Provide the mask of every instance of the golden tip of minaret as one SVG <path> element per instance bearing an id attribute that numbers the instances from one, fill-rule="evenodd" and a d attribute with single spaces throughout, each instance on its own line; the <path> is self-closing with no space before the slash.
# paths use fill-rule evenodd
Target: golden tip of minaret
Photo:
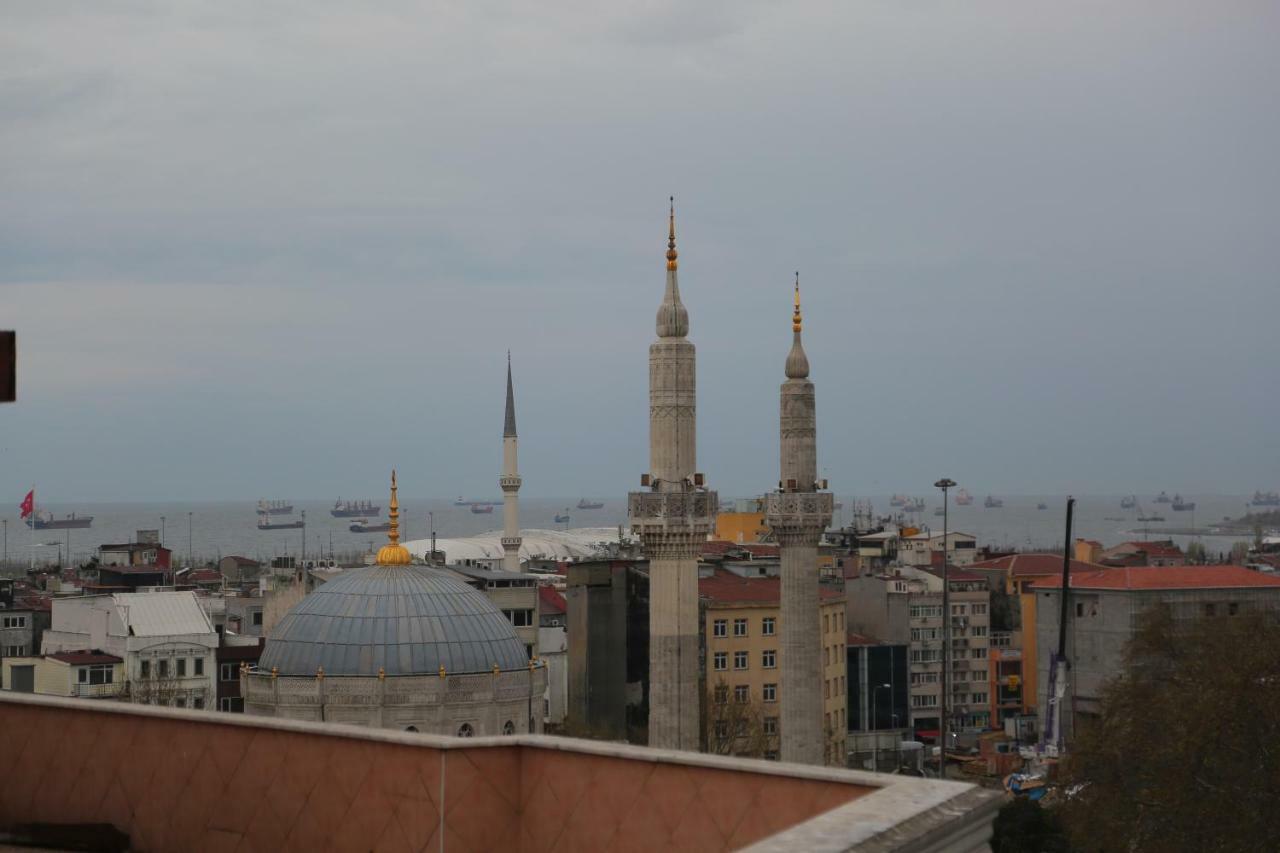
<path id="1" fill-rule="evenodd" d="M 391 475 L 391 488 L 390 493 L 388 543 L 380 548 L 377 555 L 377 564 L 381 566 L 396 565 L 409 565 L 412 560 L 411 554 L 405 547 L 399 544 L 399 507 L 397 497 L 397 482 L 395 468 Z"/>
<path id="2" fill-rule="evenodd" d="M 800 298 L 799 275 L 797 270 L 795 283 L 794 296 L 793 331 L 797 333 L 801 332 L 802 328 L 802 320 Z"/>
<path id="3" fill-rule="evenodd" d="M 670 203 L 669 224 L 669 233 L 668 250 L 666 254 L 668 270 L 676 270 L 678 254 L 675 248 L 674 202 L 674 195 L 669 198 Z"/>

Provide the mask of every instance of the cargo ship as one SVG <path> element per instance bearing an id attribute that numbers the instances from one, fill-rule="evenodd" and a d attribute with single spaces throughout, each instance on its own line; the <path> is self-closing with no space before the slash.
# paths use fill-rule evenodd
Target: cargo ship
<path id="1" fill-rule="evenodd" d="M 962 488 L 956 493 L 955 502 L 957 505 L 966 506 L 972 504 L 973 500 L 972 495 Z"/>
<path id="2" fill-rule="evenodd" d="M 577 503 L 577 508 L 581 510 L 591 510 L 603 508 L 604 504 L 603 502 L 591 502 L 584 498 Z"/>
<path id="3" fill-rule="evenodd" d="M 389 522 L 375 523 L 371 524 L 366 520 L 362 519 L 349 525 L 349 531 L 353 533 L 364 533 L 385 532 L 389 531 L 391 527 Z"/>
<path id="4" fill-rule="evenodd" d="M 557 513 L 554 517 L 554 522 L 560 524 L 567 524 L 570 520 L 570 515 L 567 507 L 564 513 Z"/>
<path id="5" fill-rule="evenodd" d="M 453 502 L 453 506 L 462 507 L 470 506 L 473 502 L 465 500 L 461 495 Z"/>
<path id="6" fill-rule="evenodd" d="M 1120 507 L 1123 509 L 1132 509 L 1136 508 L 1137 504 L 1136 496 L 1132 495 L 1128 497 L 1122 498 L 1120 502 Z"/>
<path id="7" fill-rule="evenodd" d="M 1048 507 L 1046 503 L 1041 502 L 1037 504 L 1037 510 L 1047 510 Z"/>
<path id="8" fill-rule="evenodd" d="M 925 508 L 925 502 L 923 498 L 906 498 L 901 507 L 907 513 L 923 512 Z"/>
<path id="9" fill-rule="evenodd" d="M 494 504 L 488 504 L 474 503 L 470 505 L 470 511 L 474 514 L 491 514 L 494 508 Z"/>
<path id="10" fill-rule="evenodd" d="M 1140 522 L 1148 523 L 1155 522 L 1163 522 L 1166 520 L 1162 515 L 1156 514 L 1145 516 L 1140 513 L 1137 520 Z"/>
<path id="11" fill-rule="evenodd" d="M 1172 503 L 1169 497 L 1166 492 L 1162 491 L 1154 500 L 1155 503 L 1164 504 Z"/>
<path id="12" fill-rule="evenodd" d="M 256 511 L 260 514 L 275 515 L 287 515 L 292 513 L 294 508 L 292 504 L 283 500 L 271 500 L 259 500 Z"/>
<path id="13" fill-rule="evenodd" d="M 338 518 L 366 518 L 380 516 L 382 506 L 374 504 L 370 501 L 342 501 L 339 497 L 331 510 L 331 516 Z"/>
<path id="14" fill-rule="evenodd" d="M 54 518 L 52 514 L 46 511 L 38 511 L 26 520 L 26 524 L 36 530 L 49 530 L 82 529 L 91 527 L 93 516 L 78 516 L 73 513 L 61 518 Z"/>
<path id="15" fill-rule="evenodd" d="M 1003 508 L 1003 500 L 992 496 L 987 496 L 984 502 L 984 507 L 989 508 Z"/>
<path id="16" fill-rule="evenodd" d="M 889 503 L 892 508 L 904 507 L 909 499 L 905 495 L 895 494 L 891 498 Z"/>
<path id="17" fill-rule="evenodd" d="M 1196 506 L 1195 502 L 1185 502 L 1180 494 L 1175 494 L 1171 505 L 1172 511 L 1194 511 Z"/>
<path id="18" fill-rule="evenodd" d="M 259 515 L 257 523 L 257 529 L 262 530 L 276 530 L 299 529 L 305 527 L 305 521 L 301 520 L 286 522 L 275 522 L 271 520 L 269 515 L 264 513 Z"/>
<path id="19" fill-rule="evenodd" d="M 1273 491 L 1264 493 L 1260 491 L 1255 491 L 1251 504 L 1255 506 L 1280 506 L 1280 493 Z"/>

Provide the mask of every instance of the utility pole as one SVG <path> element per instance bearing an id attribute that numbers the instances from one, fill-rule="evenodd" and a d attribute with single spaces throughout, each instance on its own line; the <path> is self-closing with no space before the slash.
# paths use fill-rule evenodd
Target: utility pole
<path id="1" fill-rule="evenodd" d="M 194 567 L 192 524 L 192 512 L 188 511 L 188 548 L 188 565 Z"/>
<path id="2" fill-rule="evenodd" d="M 1066 654 L 1067 626 L 1070 615 L 1069 601 L 1070 585 L 1070 571 L 1074 498 L 1068 497 L 1067 503 L 1063 566 L 1061 581 L 1058 648 L 1051 656 L 1050 679 L 1047 693 L 1048 713 L 1042 743 L 1046 747 L 1053 745 L 1060 754 L 1064 741 L 1063 735 L 1064 721 L 1063 705 L 1066 689 L 1066 677 L 1069 666 Z"/>
<path id="3" fill-rule="evenodd" d="M 7 550 L 7 538 L 8 518 L 3 519 L 3 560 L 6 567 L 8 563 Z"/>
<path id="4" fill-rule="evenodd" d="M 160 516 L 161 524 L 161 534 L 160 545 L 164 547 L 165 541 L 165 525 L 166 517 L 163 515 Z"/>
<path id="5" fill-rule="evenodd" d="M 944 501 L 944 523 L 942 547 L 943 577 L 943 644 L 940 713 L 940 727 L 939 731 L 941 744 L 939 770 L 939 778 L 946 779 L 946 755 L 947 749 L 950 678 L 951 634 L 951 619 L 949 595 L 949 559 L 948 540 L 949 536 L 948 491 L 957 484 L 949 478 L 941 478 L 934 485 L 942 490 Z"/>
<path id="6" fill-rule="evenodd" d="M 306 510 L 301 511 L 302 530 L 301 555 L 302 562 L 305 563 L 306 534 Z"/>

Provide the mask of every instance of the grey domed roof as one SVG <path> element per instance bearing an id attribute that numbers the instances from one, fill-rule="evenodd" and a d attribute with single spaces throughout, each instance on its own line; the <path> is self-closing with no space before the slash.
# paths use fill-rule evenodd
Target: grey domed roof
<path id="1" fill-rule="evenodd" d="M 418 566 L 374 566 L 347 571 L 316 589 L 290 610 L 269 633 L 258 668 L 269 670 L 275 667 L 280 675 L 313 676 L 322 665 L 326 676 L 377 676 L 380 666 L 388 676 L 436 674 L 442 664 L 449 674 L 489 672 L 495 663 L 504 671 L 527 668 L 529 654 L 506 617 L 479 591 L 445 573 Z"/>

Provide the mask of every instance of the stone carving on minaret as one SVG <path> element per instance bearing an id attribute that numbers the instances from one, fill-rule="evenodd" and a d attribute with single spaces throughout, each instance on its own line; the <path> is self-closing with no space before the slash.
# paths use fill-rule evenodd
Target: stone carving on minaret
<path id="1" fill-rule="evenodd" d="M 780 656 L 780 756 L 783 761 L 822 764 L 826 753 L 823 718 L 821 647 L 817 545 L 833 514 L 833 497 L 817 479 L 815 391 L 809 379 L 809 362 L 802 346 L 799 277 L 797 272 L 793 319 L 793 343 L 785 363 L 786 380 L 780 388 L 780 490 L 766 496 L 766 521 L 781 549 Z"/>
<path id="2" fill-rule="evenodd" d="M 656 338 L 649 350 L 650 409 L 650 469 L 640 483 L 646 490 L 629 494 L 628 509 L 632 530 L 640 539 L 649 562 L 650 592 L 650 645 L 649 746 L 697 751 L 701 744 L 700 719 L 697 562 L 701 546 L 714 527 L 718 496 L 704 488 L 702 475 L 696 472 L 696 361 L 694 345 L 688 340 L 689 318 L 678 288 L 673 199 L 669 220 L 666 289 L 656 317 Z"/>
<path id="3" fill-rule="evenodd" d="M 520 571 L 519 551 L 523 539 L 519 536 L 518 493 L 522 480 L 518 473 L 518 443 L 510 352 L 508 352 L 507 367 L 506 399 L 503 440 L 503 472 L 498 481 L 504 495 L 503 518 L 504 523 L 501 541 L 503 549 L 503 569 L 509 571 Z"/>

